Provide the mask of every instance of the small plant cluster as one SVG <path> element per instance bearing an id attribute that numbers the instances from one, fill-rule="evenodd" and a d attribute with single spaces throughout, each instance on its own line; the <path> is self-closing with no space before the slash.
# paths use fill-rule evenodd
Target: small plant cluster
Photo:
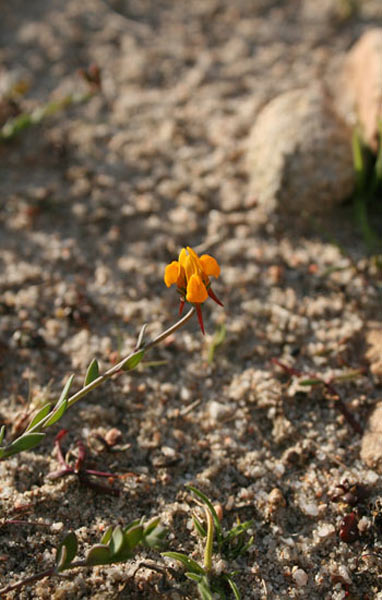
<path id="1" fill-rule="evenodd" d="M 6 442 L 4 424 L 0 429 L 0 461 L 34 448 L 45 438 L 47 429 L 57 424 L 64 416 L 69 408 L 94 389 L 112 377 L 134 369 L 139 365 L 148 350 L 161 342 L 181 327 L 196 313 L 203 334 L 205 334 L 201 305 L 209 296 L 217 303 L 222 305 L 211 289 L 210 276 L 219 277 L 220 268 L 216 260 L 208 255 L 198 256 L 192 248 L 188 247 L 180 252 L 179 261 L 174 261 L 166 267 L 164 280 L 168 287 L 176 282 L 180 299 L 180 314 L 186 302 L 192 303 L 192 308 L 180 320 L 149 342 L 144 341 L 146 325 L 141 328 L 134 351 L 100 375 L 98 361 L 94 358 L 88 366 L 82 387 L 70 396 L 75 374 L 69 376 L 57 401 L 46 403 L 33 414 L 25 430 L 13 440 Z M 125 527 L 108 527 L 99 543 L 90 548 L 84 560 L 75 560 L 78 548 L 75 532 L 69 532 L 57 549 L 55 563 L 42 572 L 0 590 L 0 596 L 44 578 L 59 575 L 68 569 L 110 564 L 125 561 L 133 557 L 138 545 L 159 549 L 163 544 L 166 531 L 157 518 L 146 524 L 143 519 L 132 522 Z M 239 540 L 248 527 L 244 524 L 239 526 L 225 538 L 212 505 L 204 495 L 193 488 L 205 504 L 208 527 L 206 532 L 200 522 L 194 517 L 198 532 L 207 539 L 206 560 L 204 567 L 199 567 L 199 576 L 203 571 L 203 576 L 198 583 L 198 589 L 215 589 L 218 579 L 210 579 L 214 521 L 218 543 L 218 551 L 224 553 L 236 539 L 238 553 L 244 552 L 246 548 Z M 88 468 L 86 461 L 86 448 L 82 441 L 77 441 L 77 455 L 74 463 L 64 456 L 60 443 L 68 431 L 62 429 L 55 437 L 55 448 L 60 468 L 48 476 L 52 480 L 71 474 L 78 476 L 80 483 L 97 491 L 118 495 L 119 491 L 109 486 L 104 486 L 94 481 L 95 477 L 115 478 L 114 474 Z M 20 118 L 8 123 L 5 130 L 1 130 L 2 139 L 7 139 L 37 120 Z M 213 360 L 215 349 L 224 341 L 225 329 L 214 338 L 209 355 L 209 363 Z M 83 74 L 89 84 L 98 89 L 99 83 L 96 71 Z M 225 577 L 238 599 L 237 589 L 229 574 Z M 56 111 L 57 105 L 46 108 L 42 115 Z M 17 522 L 10 520 L 9 524 Z"/>
<path id="2" fill-rule="evenodd" d="M 162 555 L 178 562 L 186 569 L 185 576 L 196 584 L 201 600 L 213 600 L 216 594 L 222 599 L 226 598 L 227 586 L 236 600 L 240 600 L 240 593 L 234 580 L 235 572 L 219 572 L 214 568 L 213 561 L 214 556 L 228 560 L 234 560 L 245 554 L 253 543 L 253 537 L 247 538 L 246 532 L 253 526 L 253 521 L 240 522 L 227 532 L 223 529 L 219 518 L 213 505 L 206 495 L 193 486 L 188 486 L 199 500 L 205 511 L 206 527 L 194 513 L 192 517 L 195 528 L 200 538 L 204 543 L 204 558 L 201 564 L 184 553 L 171 551 L 162 553 Z"/>
<path id="3" fill-rule="evenodd" d="M 99 565 L 108 565 L 129 560 L 135 555 L 138 545 L 158 549 L 162 547 L 167 530 L 159 524 L 159 518 L 155 518 L 146 524 L 144 518 L 133 521 L 124 528 L 119 526 L 107 528 L 99 543 L 92 546 L 87 553 L 84 560 L 75 560 L 78 550 L 78 541 L 74 532 L 70 531 L 61 542 L 56 551 L 56 562 L 43 571 L 21 581 L 10 585 L 0 590 L 0 597 L 11 591 L 19 589 L 47 577 L 57 576 L 66 570 L 78 567 L 93 567 Z"/>
<path id="4" fill-rule="evenodd" d="M 41 572 L 10 585 L 0 590 L 0 596 L 32 584 L 47 577 L 59 576 L 65 571 L 76 568 L 109 565 L 127 561 L 133 558 L 140 546 L 160 551 L 166 542 L 167 529 L 160 524 L 159 517 L 146 522 L 144 517 L 131 522 L 126 526 L 109 526 L 98 543 L 94 544 L 87 552 L 84 559 L 75 560 L 78 553 L 78 541 L 74 531 L 69 531 L 57 548 L 55 562 Z M 234 560 L 244 555 L 253 543 L 253 537 L 247 538 L 246 534 L 252 525 L 252 521 L 239 523 L 227 532 L 223 529 L 212 503 L 204 493 L 192 486 L 188 486 L 204 507 L 207 527 L 205 527 L 196 515 L 192 517 L 197 533 L 205 543 L 203 564 L 199 563 L 184 553 L 168 551 L 161 555 L 173 559 L 186 568 L 185 576 L 195 583 L 202 600 L 213 600 L 215 593 L 222 599 L 226 599 L 227 587 L 236 600 L 240 600 L 240 593 L 233 579 L 235 572 L 217 572 L 213 566 L 214 555 L 228 560 Z M 142 565 L 161 572 L 164 568 L 155 564 L 142 563 Z M 174 575 L 174 570 L 169 567 L 169 572 Z"/>

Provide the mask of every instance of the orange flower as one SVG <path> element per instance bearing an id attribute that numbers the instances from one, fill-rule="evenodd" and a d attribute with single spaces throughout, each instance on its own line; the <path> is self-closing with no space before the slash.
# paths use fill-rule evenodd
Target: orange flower
<path id="1" fill-rule="evenodd" d="M 211 288 L 209 277 L 212 276 L 217 278 L 220 274 L 220 268 L 216 260 L 212 256 L 205 254 L 199 257 L 192 248 L 188 247 L 181 250 L 178 261 L 174 261 L 167 265 L 165 271 L 164 280 L 167 287 L 176 284 L 177 290 L 181 297 L 181 302 L 179 312 L 181 314 L 186 301 L 195 305 L 200 326 L 203 334 L 205 333 L 201 309 L 201 305 L 209 296 L 218 304 L 223 306 L 220 300 L 216 297 Z"/>

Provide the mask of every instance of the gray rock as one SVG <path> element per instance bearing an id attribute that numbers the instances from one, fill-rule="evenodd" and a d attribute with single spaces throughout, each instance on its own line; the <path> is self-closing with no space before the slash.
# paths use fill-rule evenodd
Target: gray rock
<path id="1" fill-rule="evenodd" d="M 351 133 L 334 112 L 329 99 L 319 84 L 316 83 L 307 89 L 298 89 L 286 92 L 272 100 L 259 114 L 248 141 L 248 157 L 247 166 L 250 178 L 249 191 L 269 213 L 277 207 L 290 213 L 304 213 L 309 214 L 323 212 L 339 204 L 350 195 L 354 187 L 355 180 L 352 160 Z"/>

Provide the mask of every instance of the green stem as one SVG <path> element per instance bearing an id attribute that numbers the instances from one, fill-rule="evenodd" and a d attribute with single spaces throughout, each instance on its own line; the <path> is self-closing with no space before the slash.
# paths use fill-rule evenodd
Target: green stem
<path id="1" fill-rule="evenodd" d="M 205 550 L 204 555 L 204 568 L 207 573 L 211 571 L 212 567 L 212 551 L 213 547 L 214 527 L 213 519 L 212 515 L 210 511 L 207 507 L 204 507 L 207 523 L 207 533 Z"/>
<path id="2" fill-rule="evenodd" d="M 145 352 L 161 342 L 188 322 L 195 313 L 195 307 L 192 307 L 189 312 L 176 323 L 157 336 L 152 340 L 146 344 L 143 344 L 132 353 L 123 359 L 104 373 L 70 397 L 68 400 L 67 409 L 91 391 L 101 385 L 105 381 L 122 370 L 125 364 L 133 357 L 139 354 L 144 350 Z M 36 426 L 30 429 L 28 433 L 41 430 L 41 429 L 51 416 L 50 412 L 46 417 L 36 424 Z"/>

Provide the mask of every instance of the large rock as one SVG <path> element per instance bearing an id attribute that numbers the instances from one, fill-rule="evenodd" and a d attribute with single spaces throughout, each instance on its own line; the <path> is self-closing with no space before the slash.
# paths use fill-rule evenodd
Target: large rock
<path id="1" fill-rule="evenodd" d="M 354 123 L 358 121 L 361 127 L 364 141 L 376 152 L 378 144 L 378 121 L 382 119 L 382 28 L 376 28 L 365 32 L 348 53 L 337 81 L 337 94 L 338 108 L 348 121 Z"/>
<path id="2" fill-rule="evenodd" d="M 267 211 L 272 211 L 277 207 L 292 213 L 312 213 L 325 211 L 340 203 L 351 194 L 355 184 L 351 145 L 351 133 L 332 109 L 330 100 L 323 90 L 320 84 L 317 83 L 306 89 L 299 89 L 286 92 L 272 100 L 259 114 L 249 138 L 248 147 L 248 167 L 250 179 L 250 192 Z"/>

